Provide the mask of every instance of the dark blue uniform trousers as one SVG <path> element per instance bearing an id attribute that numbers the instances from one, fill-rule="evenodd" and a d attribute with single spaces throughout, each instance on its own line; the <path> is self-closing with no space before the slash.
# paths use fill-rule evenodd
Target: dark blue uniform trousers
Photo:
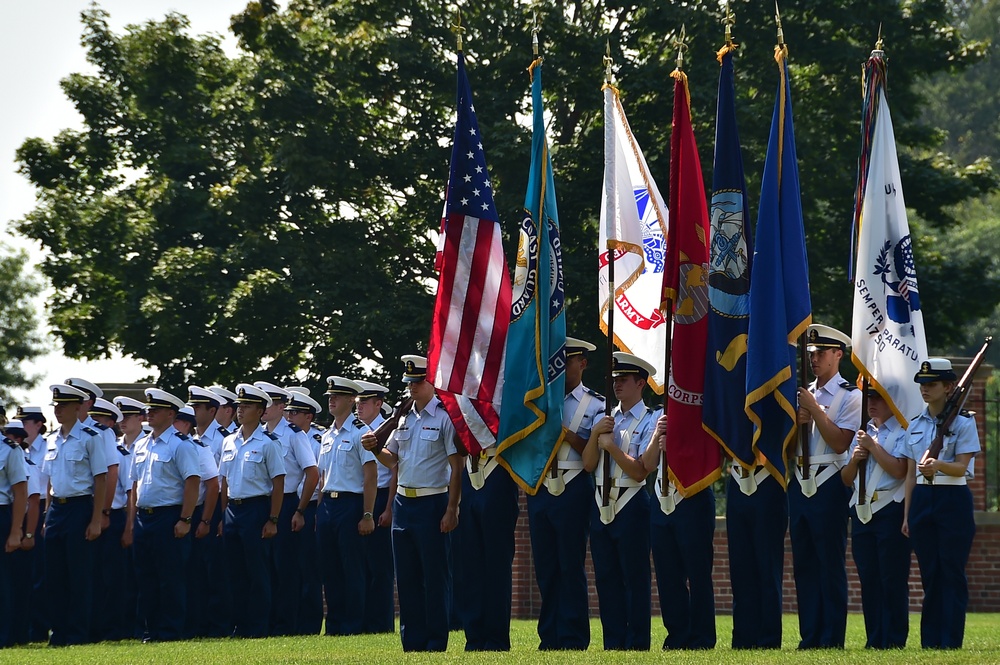
<path id="1" fill-rule="evenodd" d="M 847 606 L 846 545 L 849 496 L 848 488 L 835 475 L 818 488 L 814 496 L 807 498 L 802 494 L 797 478 L 792 477 L 788 485 L 789 528 L 793 557 L 793 570 L 796 587 L 800 633 L 799 649 L 818 648 L 843 648 L 846 630 Z"/>
<path id="2" fill-rule="evenodd" d="M 48 593 L 47 612 L 51 630 L 49 644 L 59 646 L 88 643 L 90 639 L 94 562 L 97 552 L 97 542 L 86 540 L 85 533 L 93 513 L 93 496 L 68 498 L 64 504 L 60 504 L 58 499 L 51 499 L 51 504 L 47 512 L 44 537 L 45 543 L 45 587 Z"/>
<path id="3" fill-rule="evenodd" d="M 765 648 L 780 649 L 782 636 L 782 581 L 784 561 L 784 540 L 788 522 L 788 507 L 786 493 L 776 479 L 770 476 L 764 479 L 750 497 L 742 493 L 736 480 L 730 476 L 727 486 L 726 518 L 730 574 L 733 597 L 733 624 L 732 649 Z"/>
<path id="4" fill-rule="evenodd" d="M 365 539 L 366 605 L 362 633 L 390 633 L 395 631 L 394 582 L 391 534 L 391 525 L 384 527 L 378 525 L 379 516 L 385 511 L 388 503 L 389 487 L 377 489 L 376 499 L 373 513 L 376 524 L 375 531 Z"/>
<path id="5" fill-rule="evenodd" d="M 48 594 L 45 582 L 45 539 L 41 531 L 41 526 L 46 522 L 46 512 L 41 512 L 39 519 L 39 527 L 36 531 L 35 538 L 36 543 L 32 551 L 30 572 L 32 593 L 29 611 L 30 615 L 29 636 L 29 642 L 38 642 L 47 641 L 49 637 Z M 40 504 L 46 499 L 42 498 Z"/>
<path id="6" fill-rule="evenodd" d="M 183 639 L 187 605 L 187 566 L 191 548 L 191 533 L 183 538 L 175 538 L 174 528 L 181 515 L 181 506 L 152 508 L 152 513 L 142 508 L 138 508 L 134 536 L 134 546 L 141 612 L 145 619 L 144 638 L 160 641 Z"/>
<path id="7" fill-rule="evenodd" d="M 599 507 L 594 501 L 591 510 L 591 548 L 603 635 L 604 649 L 609 650 L 646 650 L 650 649 L 651 607 L 651 587 L 649 529 L 649 494 L 641 488 L 607 526 L 600 521 Z"/>
<path id="8" fill-rule="evenodd" d="M 14 605 L 15 593 L 14 582 L 18 577 L 14 568 L 17 558 L 10 553 L 0 552 L 0 587 L 3 591 L 0 595 L 0 648 L 9 647 L 16 643 L 14 621 L 16 615 Z M 5 543 L 7 534 L 9 534 L 12 522 L 12 508 L 10 504 L 0 505 L 0 533 Z"/>
<path id="9" fill-rule="evenodd" d="M 589 600 L 587 576 L 585 571 L 587 544 L 590 528 L 590 513 L 594 499 L 594 486 L 590 474 L 581 472 L 567 484 L 560 496 L 552 496 L 543 484 L 535 495 L 526 497 L 532 552 L 537 585 L 541 596 L 541 606 L 538 624 L 539 646 L 541 650 L 587 649 L 590 642 Z"/>
<path id="10" fill-rule="evenodd" d="M 650 541 L 663 624 L 667 631 L 663 649 L 712 649 L 716 643 L 716 631 L 712 574 L 714 554 L 713 543 L 715 524 L 715 497 L 710 487 L 681 501 L 670 515 L 664 514 L 655 495 L 650 502 Z"/>
<path id="11" fill-rule="evenodd" d="M 125 508 L 112 510 L 109 519 L 109 526 L 96 542 L 98 549 L 94 596 L 94 613 L 91 630 L 94 641 L 132 639 L 136 634 L 135 618 L 136 614 L 136 606 L 129 607 L 125 597 L 123 586 L 126 582 L 125 574 L 131 555 L 131 550 L 122 547 L 121 540 L 125 528 L 127 517 Z"/>
<path id="12" fill-rule="evenodd" d="M 226 559 L 229 565 L 227 582 L 230 593 L 234 630 L 233 635 L 237 637 L 267 637 L 271 604 L 270 541 L 262 538 L 262 530 L 269 517 L 271 499 L 268 495 L 244 500 L 239 505 L 232 500 L 228 501 L 223 529 Z"/>
<path id="13" fill-rule="evenodd" d="M 908 583 L 910 567 L 910 541 L 902 533 L 903 503 L 890 502 L 875 513 L 867 524 L 858 520 L 856 510 L 852 508 L 852 523 L 851 527 L 852 553 L 860 579 L 863 610 L 867 637 L 866 647 L 878 649 L 905 648 L 909 624 L 909 596 Z"/>
<path id="14" fill-rule="evenodd" d="M 187 613 L 185 619 L 184 634 L 186 639 L 209 636 L 208 619 L 209 577 L 209 548 L 212 538 L 211 531 L 201 539 L 195 538 L 195 533 L 203 518 L 203 505 L 197 505 L 192 514 L 192 527 L 189 535 L 190 543 L 190 552 L 185 569 L 185 576 L 187 587 Z"/>
<path id="15" fill-rule="evenodd" d="M 959 649 L 963 643 L 968 597 L 968 586 L 965 570 L 975 533 L 975 526 L 971 493 L 967 486 L 936 486 L 916 485 L 912 493 L 908 522 L 911 543 L 919 565 L 924 595 L 921 618 L 921 645 L 925 648 Z"/>
<path id="16" fill-rule="evenodd" d="M 302 532 L 303 538 L 299 548 L 299 565 L 302 576 L 301 597 L 297 633 L 301 635 L 317 635 L 321 631 L 323 620 L 323 601 L 322 578 L 320 573 L 316 527 L 317 501 L 309 501 L 304 512 L 305 525 Z"/>
<path id="17" fill-rule="evenodd" d="M 463 472 L 462 507 L 459 523 L 454 535 L 459 541 L 464 564 L 455 568 L 464 572 L 462 578 L 455 577 L 454 584 L 466 637 L 465 651 L 509 651 L 512 584 L 512 566 L 514 554 L 514 531 L 519 514 L 518 499 L 518 487 L 503 468 L 494 468 L 481 490 L 473 489 L 467 470 Z"/>
<path id="18" fill-rule="evenodd" d="M 207 588 L 207 603 L 205 621 L 205 637 L 229 637 L 233 632 L 232 608 L 230 602 L 230 593 L 227 583 L 228 566 L 225 555 L 224 539 L 219 534 L 219 525 L 223 520 L 223 512 L 219 501 L 210 520 L 210 532 L 206 539 L 208 575 L 204 582 Z"/>
<path id="19" fill-rule="evenodd" d="M 366 581 L 364 571 L 365 537 L 359 534 L 358 525 L 363 515 L 363 494 L 341 492 L 336 499 L 326 495 L 322 497 L 317 510 L 317 540 L 319 548 L 319 558 L 327 609 L 324 633 L 328 635 L 355 635 L 361 633 L 366 604 Z"/>
<path id="20" fill-rule="evenodd" d="M 305 531 L 291 532 L 291 520 L 298 506 L 299 498 L 296 492 L 284 493 L 276 534 L 271 545 L 271 569 L 272 601 L 269 632 L 271 636 L 297 635 L 298 630 L 300 603 L 302 591 L 302 574 L 298 564 L 302 542 L 306 536 Z"/>
<path id="21" fill-rule="evenodd" d="M 442 651 L 447 650 L 451 588 L 450 536 L 440 532 L 440 523 L 448 505 L 448 493 L 411 498 L 397 494 L 394 503 L 392 539 L 400 614 L 400 635 L 404 651 Z"/>

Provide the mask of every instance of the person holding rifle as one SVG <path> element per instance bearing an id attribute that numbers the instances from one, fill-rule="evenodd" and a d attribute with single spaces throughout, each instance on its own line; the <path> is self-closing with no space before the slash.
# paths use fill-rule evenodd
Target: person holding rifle
<path id="1" fill-rule="evenodd" d="M 866 647 L 876 649 L 905 648 L 908 632 L 910 545 L 902 533 L 904 485 L 906 474 L 906 431 L 895 418 L 889 405 L 873 386 L 867 389 L 867 409 L 870 419 L 865 428 L 858 430 L 850 450 L 849 462 L 840 472 L 845 486 L 855 488 L 850 504 L 852 508 L 852 553 L 860 579 L 863 611 L 867 636 Z M 859 502 L 861 472 L 865 474 L 867 502 Z"/>
<path id="2" fill-rule="evenodd" d="M 807 387 L 798 389 L 798 423 L 807 436 L 801 436 L 791 479 L 788 484 L 789 531 L 792 548 L 800 633 L 799 649 L 844 647 L 847 617 L 846 543 L 848 512 L 848 496 L 843 483 L 833 479 L 847 462 L 847 450 L 861 422 L 861 393 L 839 375 L 839 364 L 851 342 L 850 336 L 828 326 L 813 324 L 807 330 L 807 350 L 812 373 L 817 379 Z"/>
<path id="3" fill-rule="evenodd" d="M 619 402 L 610 416 L 605 416 L 594 424 L 588 442 L 582 453 L 583 468 L 589 473 L 596 470 L 596 502 L 591 511 L 591 547 L 605 650 L 650 650 L 651 580 L 650 566 L 649 495 L 645 490 L 645 480 L 652 471 L 643 465 L 642 455 L 651 440 L 657 419 L 654 411 L 643 402 L 643 391 L 650 376 L 655 374 L 655 366 L 629 353 L 615 352 L 613 358 L 614 393 Z M 611 477 L 608 507 L 603 505 L 605 477 Z M 610 454 L 611 468 L 605 470 L 604 450 Z"/>
<path id="4" fill-rule="evenodd" d="M 924 596 L 921 617 L 921 644 L 923 648 L 960 648 L 963 642 L 968 596 L 968 588 L 965 570 L 975 532 L 972 496 L 966 482 L 973 477 L 973 458 L 981 448 L 975 421 L 969 413 L 961 410 L 964 381 L 956 385 L 956 375 L 949 360 L 942 358 L 932 358 L 923 362 L 913 380 L 920 385 L 921 395 L 927 405 L 924 411 L 910 420 L 905 455 L 908 459 L 902 533 L 909 537 L 919 565 Z M 966 374 L 971 384 L 972 372 Z"/>

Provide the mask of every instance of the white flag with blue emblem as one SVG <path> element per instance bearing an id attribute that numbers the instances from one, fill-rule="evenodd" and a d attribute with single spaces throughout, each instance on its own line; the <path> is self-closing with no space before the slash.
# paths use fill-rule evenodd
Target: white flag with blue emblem
<path id="1" fill-rule="evenodd" d="M 609 277 L 610 251 L 614 250 L 614 281 L 613 342 L 618 349 L 638 356 L 656 367 L 656 374 L 650 377 L 650 386 L 659 394 L 665 382 L 664 353 L 666 334 L 665 318 L 661 310 L 667 215 L 667 208 L 650 173 L 641 150 L 633 137 L 616 89 L 608 84 L 604 89 L 605 103 L 605 183 L 602 199 L 599 248 L 599 305 L 601 330 L 607 335 L 612 296 Z"/>
<path id="2" fill-rule="evenodd" d="M 920 413 L 924 405 L 913 378 L 927 354 L 926 343 L 911 238 L 909 231 L 891 118 L 883 87 L 877 91 L 877 110 L 858 238 L 852 335 L 852 360 L 859 370 L 887 401 L 900 424 L 906 427 L 909 419 Z"/>

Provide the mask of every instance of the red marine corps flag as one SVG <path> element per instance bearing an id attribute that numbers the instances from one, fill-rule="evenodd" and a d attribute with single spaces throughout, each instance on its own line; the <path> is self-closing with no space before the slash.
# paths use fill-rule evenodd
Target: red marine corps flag
<path id="1" fill-rule="evenodd" d="M 458 52 L 457 116 L 450 174 L 441 229 L 441 250 L 438 257 L 439 280 L 428 350 L 428 380 L 433 383 L 466 449 L 473 455 L 495 444 L 498 425 L 497 405 L 501 394 L 507 331 L 511 308 L 511 285 L 502 245 L 498 218 L 485 159 L 485 155 L 464 64 L 464 53 Z"/>

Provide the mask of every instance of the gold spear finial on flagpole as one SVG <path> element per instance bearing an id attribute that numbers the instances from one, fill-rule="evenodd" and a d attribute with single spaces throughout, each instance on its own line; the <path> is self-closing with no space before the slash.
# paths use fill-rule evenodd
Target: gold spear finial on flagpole
<path id="1" fill-rule="evenodd" d="M 881 57 L 884 56 L 884 41 L 882 35 L 882 23 L 880 22 L 878 31 L 878 35 L 872 55 Z"/>
<path id="2" fill-rule="evenodd" d="M 610 41 L 606 39 L 606 51 L 603 60 L 605 71 L 605 83 L 610 86 L 612 82 L 612 68 L 613 60 L 610 53 Z"/>
<path id="3" fill-rule="evenodd" d="M 780 14 L 778 6 L 777 0 L 775 2 L 775 19 L 777 27 L 777 35 L 778 47 L 783 49 L 785 47 L 784 38 Z"/>
<path id="4" fill-rule="evenodd" d="M 461 13 L 460 8 L 456 10 L 456 18 L 455 22 L 451 27 L 451 31 L 456 34 L 457 51 L 461 52 L 463 49 L 463 34 L 466 30 L 461 24 Z"/>
<path id="5" fill-rule="evenodd" d="M 683 24 L 678 38 L 673 42 L 673 46 L 677 49 L 676 66 L 677 70 L 683 70 L 684 57 L 684 53 L 688 48 L 685 42 L 686 34 L 686 28 Z"/>
<path id="6" fill-rule="evenodd" d="M 733 46 L 732 29 L 735 25 L 736 19 L 731 7 L 731 3 L 727 0 L 726 7 L 726 14 L 723 22 L 725 26 L 725 41 L 727 46 Z"/>

